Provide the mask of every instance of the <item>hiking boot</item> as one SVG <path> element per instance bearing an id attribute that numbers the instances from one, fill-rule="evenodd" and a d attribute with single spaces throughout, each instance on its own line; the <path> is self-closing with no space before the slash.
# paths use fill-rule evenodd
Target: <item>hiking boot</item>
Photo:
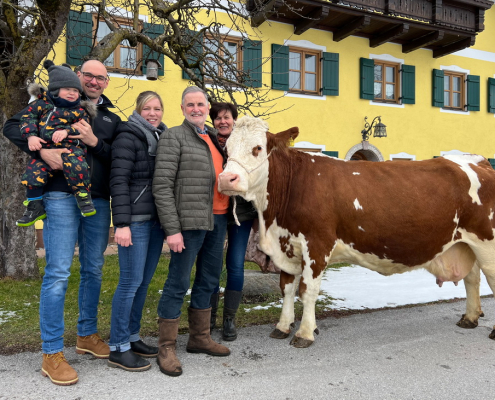
<path id="1" fill-rule="evenodd" d="M 110 350 L 109 346 L 102 340 L 98 333 L 94 333 L 94 334 L 86 336 L 77 336 L 76 349 L 76 353 L 80 354 L 84 354 L 88 353 L 92 354 L 96 358 L 104 359 L 109 358 Z"/>
<path id="2" fill-rule="evenodd" d="M 74 384 L 78 382 L 78 377 L 77 372 L 69 365 L 62 351 L 54 354 L 43 354 L 43 359 L 41 373 L 43 376 L 48 377 L 53 383 L 57 385 L 66 386 Z"/>
<path id="3" fill-rule="evenodd" d="M 16 221 L 16 226 L 24 227 L 33 225 L 36 221 L 46 219 L 46 213 L 43 204 L 43 200 L 26 200 L 22 203 L 27 207 L 23 215 L 20 219 Z"/>
<path id="4" fill-rule="evenodd" d="M 96 214 L 96 211 L 90 195 L 89 193 L 79 193 L 75 195 L 75 196 L 77 203 L 82 215 L 85 217 L 91 216 Z"/>

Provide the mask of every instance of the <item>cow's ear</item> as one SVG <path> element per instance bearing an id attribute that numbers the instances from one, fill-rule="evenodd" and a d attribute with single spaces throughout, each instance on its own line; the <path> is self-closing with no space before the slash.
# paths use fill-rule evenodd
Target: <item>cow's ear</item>
<path id="1" fill-rule="evenodd" d="M 270 142 L 272 142 L 272 147 L 276 147 L 280 149 L 285 148 L 283 147 L 288 147 L 290 142 L 296 138 L 299 134 L 299 129 L 296 125 L 292 128 L 288 129 L 285 131 L 274 134 L 267 132 L 269 137 L 271 138 Z"/>

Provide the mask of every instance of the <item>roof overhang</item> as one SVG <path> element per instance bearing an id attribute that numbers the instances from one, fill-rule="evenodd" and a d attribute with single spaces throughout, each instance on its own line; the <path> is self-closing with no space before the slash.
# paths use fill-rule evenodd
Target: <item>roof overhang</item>
<path id="1" fill-rule="evenodd" d="M 372 48 L 388 42 L 400 44 L 405 54 L 421 48 L 432 49 L 434 59 L 474 45 L 477 32 L 484 31 L 484 12 L 494 4 L 491 0 L 412 0 L 408 1 L 394 0 L 347 0 L 343 1 L 333 0 L 247 0 L 247 8 L 251 15 L 251 26 L 256 27 L 268 20 L 290 24 L 294 26 L 294 34 L 299 35 L 312 28 L 332 32 L 334 41 L 341 41 L 352 35 L 367 38 Z"/>

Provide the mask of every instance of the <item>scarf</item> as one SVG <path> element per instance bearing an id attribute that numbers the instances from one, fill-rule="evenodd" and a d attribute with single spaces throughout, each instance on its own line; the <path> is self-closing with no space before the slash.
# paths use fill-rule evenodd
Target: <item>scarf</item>
<path id="1" fill-rule="evenodd" d="M 155 127 L 147 121 L 135 110 L 134 110 L 132 115 L 129 116 L 128 121 L 129 124 L 137 129 L 145 135 L 148 145 L 148 152 L 150 156 L 156 156 L 157 145 L 159 136 L 167 127 L 162 121 L 159 126 Z"/>

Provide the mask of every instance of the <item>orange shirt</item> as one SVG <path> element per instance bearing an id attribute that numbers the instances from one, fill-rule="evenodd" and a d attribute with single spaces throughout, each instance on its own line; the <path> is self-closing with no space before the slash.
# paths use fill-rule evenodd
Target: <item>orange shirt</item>
<path id="1" fill-rule="evenodd" d="M 215 171 L 216 181 L 214 186 L 213 207 L 213 214 L 225 214 L 228 212 L 229 202 L 229 196 L 224 195 L 218 192 L 218 176 L 223 170 L 223 159 L 222 155 L 215 146 L 211 140 L 208 134 L 200 134 L 204 141 L 205 140 L 209 147 L 212 155 Z"/>

